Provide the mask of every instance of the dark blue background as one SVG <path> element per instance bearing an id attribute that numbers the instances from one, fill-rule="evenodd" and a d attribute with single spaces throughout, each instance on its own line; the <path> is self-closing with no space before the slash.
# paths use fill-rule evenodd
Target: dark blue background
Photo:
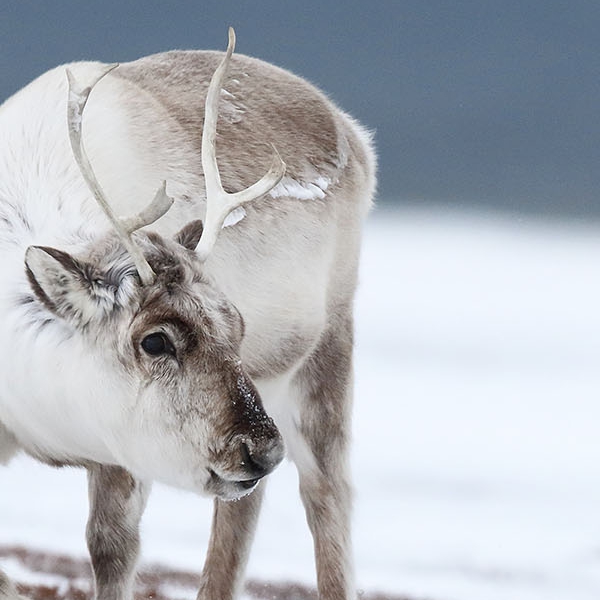
<path id="1" fill-rule="evenodd" d="M 293 70 L 325 89 L 341 106 L 375 131 L 380 157 L 380 200 L 399 202 L 441 202 L 447 205 L 480 205 L 521 212 L 568 215 L 583 218 L 600 214 L 600 1 L 442 1 L 390 0 L 285 2 L 281 0 L 228 1 L 131 2 L 108 0 L 94 2 L 5 0 L 0 8 L 0 92 L 3 99 L 45 70 L 60 63 L 80 59 L 123 61 L 172 48 L 225 48 L 227 25 L 236 27 L 239 52 L 257 56 Z"/>

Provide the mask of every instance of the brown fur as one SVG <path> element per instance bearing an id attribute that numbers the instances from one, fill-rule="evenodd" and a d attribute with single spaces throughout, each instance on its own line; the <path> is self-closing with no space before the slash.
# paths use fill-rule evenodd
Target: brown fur
<path id="1" fill-rule="evenodd" d="M 244 117 L 240 122 L 231 123 L 224 119 L 219 122 L 217 145 L 218 160 L 224 188 L 228 191 L 235 191 L 251 185 L 264 174 L 264 166 L 270 164 L 273 140 L 278 139 L 277 149 L 285 163 L 287 176 L 301 179 L 307 171 L 319 169 L 321 176 L 333 175 L 339 165 L 338 128 L 326 98 L 311 85 L 283 70 L 271 65 L 265 70 L 265 62 L 236 53 L 232 58 L 224 89 L 234 95 L 235 101 L 244 107 Z M 193 155 L 199 156 L 204 114 L 204 100 L 209 81 L 223 54 L 219 52 L 174 51 L 143 58 L 134 62 L 121 65 L 115 72 L 117 76 L 129 80 L 148 92 L 163 105 L 170 116 L 175 118 L 187 135 Z M 277 98 L 283 112 L 273 111 L 272 98 Z M 156 139 L 156 145 L 164 144 L 164 139 Z M 227 101 L 222 98 L 220 112 Z"/>

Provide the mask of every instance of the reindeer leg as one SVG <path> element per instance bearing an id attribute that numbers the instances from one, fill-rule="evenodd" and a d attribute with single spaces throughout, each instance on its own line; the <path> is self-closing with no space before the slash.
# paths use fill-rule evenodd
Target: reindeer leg
<path id="1" fill-rule="evenodd" d="M 348 450 L 351 426 L 353 325 L 351 314 L 329 325 L 316 349 L 298 374 L 296 381 L 302 393 L 299 431 L 309 451 L 293 458 L 299 470 L 300 492 L 314 544 L 319 596 L 320 600 L 353 600 L 357 597 L 354 588 L 350 529 L 351 491 Z"/>
<path id="2" fill-rule="evenodd" d="M 0 570 L 0 600 L 27 600 L 22 596 L 20 596 L 11 582 L 5 574 Z"/>
<path id="3" fill-rule="evenodd" d="M 15 438 L 4 426 L 0 421 L 0 465 L 7 464 L 12 457 L 18 450 L 18 445 Z M 0 600 L 23 600 L 23 597 L 19 595 L 12 583 L 5 573 L 0 570 Z"/>
<path id="4" fill-rule="evenodd" d="M 19 450 L 19 445 L 14 435 L 0 422 L 0 465 L 8 464 L 10 460 Z"/>
<path id="5" fill-rule="evenodd" d="M 86 532 L 88 545 L 94 574 L 96 600 L 132 600 L 136 563 L 139 551 L 139 522 L 143 513 L 150 489 L 149 485 L 137 480 L 127 471 L 119 467 L 95 464 L 88 467 L 88 478 L 90 505 L 90 513 Z"/>
<path id="6" fill-rule="evenodd" d="M 216 499 L 214 503 L 214 510 L 211 534 L 208 551 L 202 575 L 200 590 L 198 594 L 198 600 L 231 600 L 237 596 L 241 586 L 251 544 L 253 539 L 266 483 L 263 479 L 251 494 L 237 501 L 229 502 Z"/>

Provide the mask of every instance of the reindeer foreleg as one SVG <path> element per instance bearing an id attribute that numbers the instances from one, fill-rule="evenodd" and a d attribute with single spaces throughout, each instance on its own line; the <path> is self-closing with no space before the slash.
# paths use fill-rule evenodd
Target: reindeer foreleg
<path id="1" fill-rule="evenodd" d="M 100 600 L 132 600 L 136 564 L 139 552 L 139 524 L 151 486 L 136 480 L 129 472 L 119 467 L 96 464 L 88 468 L 88 476 L 90 503 L 90 512 L 86 534 L 93 569 L 95 586 L 95 599 Z"/>
<path id="2" fill-rule="evenodd" d="M 299 471 L 300 491 L 314 543 L 319 599 L 324 600 L 355 600 L 350 529 L 351 495 L 348 449 L 351 425 L 350 418 L 352 398 L 352 316 L 345 315 L 340 317 L 325 331 L 317 348 L 299 373 L 296 382 L 302 392 L 299 433 L 309 450 L 306 457 L 295 461 Z"/>
<path id="3" fill-rule="evenodd" d="M 23 596 L 19 595 L 16 589 L 6 575 L 0 570 L 0 600 L 26 600 Z"/>
<path id="4" fill-rule="evenodd" d="M 214 512 L 209 547 L 202 575 L 201 587 L 198 596 L 198 600 L 231 600 L 236 597 L 241 586 L 251 544 L 253 539 L 266 483 L 263 479 L 251 494 L 235 502 L 229 502 L 216 499 L 214 503 Z"/>

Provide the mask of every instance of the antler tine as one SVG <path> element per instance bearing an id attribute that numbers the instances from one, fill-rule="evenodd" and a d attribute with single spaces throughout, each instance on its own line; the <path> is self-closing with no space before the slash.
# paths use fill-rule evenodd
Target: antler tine
<path id="1" fill-rule="evenodd" d="M 82 175 L 94 197 L 113 226 L 126 249 L 131 255 L 143 285 L 150 285 L 155 279 L 155 274 L 143 255 L 139 246 L 135 244 L 131 236 L 133 232 L 156 221 L 167 212 L 173 203 L 173 199 L 166 194 L 166 181 L 162 184 L 151 203 L 135 216 L 121 219 L 114 214 L 96 177 L 84 148 L 82 137 L 82 122 L 83 112 L 92 89 L 102 78 L 118 66 L 118 63 L 108 66 L 93 79 L 88 86 L 81 86 L 68 68 L 66 72 L 69 86 L 68 107 L 67 113 L 69 137 L 74 157 L 80 169 Z"/>
<path id="2" fill-rule="evenodd" d="M 268 192 L 280 182 L 287 168 L 274 147 L 273 163 L 267 173 L 258 181 L 246 189 L 233 193 L 228 193 L 223 189 L 216 158 L 216 132 L 219 98 L 223 82 L 235 45 L 235 31 L 230 27 L 228 33 L 228 47 L 224 58 L 215 71 L 209 85 L 206 98 L 204 124 L 202 136 L 202 166 L 204 171 L 207 207 L 203 233 L 196 249 L 199 259 L 205 261 L 215 244 L 219 233 L 227 216 L 234 210 L 243 204 L 258 198 Z"/>

